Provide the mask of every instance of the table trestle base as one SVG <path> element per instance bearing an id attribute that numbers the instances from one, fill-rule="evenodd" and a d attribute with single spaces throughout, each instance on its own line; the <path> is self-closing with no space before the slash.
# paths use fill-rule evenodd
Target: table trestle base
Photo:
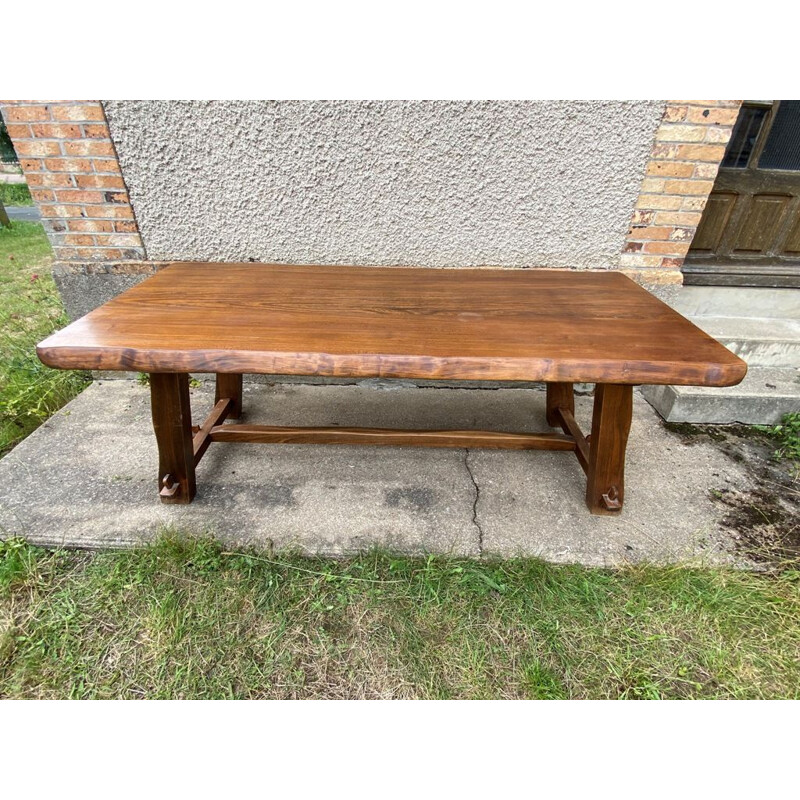
<path id="1" fill-rule="evenodd" d="M 531 433 L 473 430 L 436 430 L 335 427 L 295 427 L 224 423 L 226 419 L 238 419 L 242 408 L 242 375 L 217 374 L 215 405 L 206 420 L 199 426 L 192 427 L 187 374 L 151 374 L 151 390 L 154 426 L 159 449 L 159 486 L 161 501 L 167 503 L 190 503 L 196 493 L 195 468 L 212 442 L 283 444 L 331 444 L 573 451 L 587 478 L 586 504 L 594 514 L 616 514 L 621 510 L 624 494 L 624 457 L 632 410 L 632 387 L 628 385 L 598 384 L 595 392 L 592 434 L 585 437 L 574 417 L 574 400 L 572 383 L 547 383 L 547 419 L 549 426 L 562 428 L 563 433 Z"/>

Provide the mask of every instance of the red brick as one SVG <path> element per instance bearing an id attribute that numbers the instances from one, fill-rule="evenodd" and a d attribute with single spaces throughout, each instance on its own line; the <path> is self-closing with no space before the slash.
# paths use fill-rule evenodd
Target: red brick
<path id="1" fill-rule="evenodd" d="M 105 260 L 107 257 L 105 251 L 100 248 L 94 247 L 89 248 L 78 248 L 77 251 L 78 256 L 83 259 L 96 260 Z"/>
<path id="2" fill-rule="evenodd" d="M 19 122 L 42 121 L 50 120 L 50 113 L 47 106 L 8 105 L 4 107 L 3 113 L 7 123 Z"/>
<path id="3" fill-rule="evenodd" d="M 66 155 L 79 156 L 115 156 L 114 148 L 110 141 L 106 142 L 91 140 L 64 142 L 63 147 Z"/>
<path id="4" fill-rule="evenodd" d="M 64 239 L 65 243 L 69 245 L 78 246 L 94 245 L 94 237 L 86 234 L 65 234 Z"/>
<path id="5" fill-rule="evenodd" d="M 98 245 L 125 247 L 141 247 L 141 239 L 138 233 L 116 233 L 109 235 L 97 235 L 96 240 Z"/>
<path id="6" fill-rule="evenodd" d="M 75 139 L 82 138 L 81 126 L 68 124 L 32 124 L 33 135 L 38 138 L 58 138 Z"/>
<path id="7" fill-rule="evenodd" d="M 31 196 L 37 204 L 51 202 L 55 202 L 55 194 L 53 191 L 40 189 L 31 189 Z"/>
<path id="8" fill-rule="evenodd" d="M 98 124 L 88 124 L 83 126 L 84 134 L 87 137 L 97 139 L 109 139 L 110 137 L 108 129 L 105 124 L 100 125 Z"/>
<path id="9" fill-rule="evenodd" d="M 628 253 L 641 251 L 643 246 L 643 242 L 627 242 L 623 248 L 623 252 Z"/>
<path id="10" fill-rule="evenodd" d="M 69 230 L 83 232 L 113 232 L 113 222 L 102 220 L 94 220 L 82 219 L 80 220 L 71 220 L 69 223 Z"/>
<path id="11" fill-rule="evenodd" d="M 123 254 L 121 250 L 117 249 L 103 248 L 97 247 L 94 252 L 96 257 L 101 258 L 104 260 L 119 260 L 123 258 Z"/>
<path id="12" fill-rule="evenodd" d="M 106 202 L 113 203 L 129 203 L 129 198 L 126 192 L 105 192 L 103 196 Z"/>
<path id="13" fill-rule="evenodd" d="M 684 262 L 684 258 L 663 258 L 662 261 L 662 267 L 668 269 L 680 269 Z"/>
<path id="14" fill-rule="evenodd" d="M 60 190 L 58 193 L 58 202 L 63 203 L 77 203 L 81 204 L 86 203 L 103 203 L 105 199 L 103 192 L 96 192 L 80 190 Z"/>
<path id="15" fill-rule="evenodd" d="M 69 188 L 73 188 L 74 184 L 71 175 L 60 173 L 50 173 L 43 172 L 39 173 L 32 173 L 26 176 L 29 187 Z"/>
<path id="16" fill-rule="evenodd" d="M 116 159 L 93 159 L 94 170 L 98 173 L 103 173 L 122 174 L 119 165 Z"/>
<path id="17" fill-rule="evenodd" d="M 139 233 L 137 225 L 134 221 L 122 221 L 114 223 L 114 228 L 116 232 L 127 233 Z"/>
<path id="18" fill-rule="evenodd" d="M 55 245 L 53 247 L 54 255 L 56 260 L 74 260 L 79 257 L 77 251 L 73 248 Z"/>
<path id="19" fill-rule="evenodd" d="M 20 159 L 20 165 L 25 173 L 40 171 L 43 163 L 41 159 Z"/>
<path id="20" fill-rule="evenodd" d="M 92 218 L 132 219 L 133 215 L 132 209 L 127 205 L 111 205 L 106 204 L 102 205 L 89 205 L 85 207 L 86 216 Z"/>
<path id="21" fill-rule="evenodd" d="M 41 206 L 41 212 L 43 217 L 68 219 L 69 218 L 80 218 L 82 209 L 80 206 L 62 205 L 57 204 L 55 205 L 45 205 Z"/>
<path id="22" fill-rule="evenodd" d="M 82 188 L 125 189 L 125 184 L 120 176 L 86 175 L 76 175 L 75 178 L 77 185 Z"/>
<path id="23" fill-rule="evenodd" d="M 8 134 L 12 140 L 32 138 L 31 126 L 22 124 L 8 124 L 6 127 Z"/>
<path id="24" fill-rule="evenodd" d="M 91 161 L 87 159 L 64 158 L 58 159 L 46 159 L 44 163 L 46 168 L 51 171 L 56 172 L 85 173 L 90 173 L 92 169 Z"/>
<path id="25" fill-rule="evenodd" d="M 22 140 L 14 143 L 16 152 L 19 157 L 30 156 L 57 156 L 62 153 L 58 142 L 37 141 L 29 140 Z"/>
<path id="26" fill-rule="evenodd" d="M 51 115 L 54 120 L 80 121 L 104 121 L 104 115 L 102 109 L 99 104 L 93 104 L 89 105 L 53 105 L 51 108 Z"/>

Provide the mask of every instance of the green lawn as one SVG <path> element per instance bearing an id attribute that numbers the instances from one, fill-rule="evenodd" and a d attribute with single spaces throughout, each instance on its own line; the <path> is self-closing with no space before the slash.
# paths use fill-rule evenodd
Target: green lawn
<path id="1" fill-rule="evenodd" d="M 166 536 L 154 547 L 119 553 L 49 552 L 12 541 L 0 547 L 0 697 L 77 698 L 793 698 L 800 696 L 800 572 L 765 575 L 723 570 L 639 567 L 615 571 L 546 564 L 532 559 L 489 562 L 442 558 L 398 558 L 378 553 L 342 561 L 251 553 L 229 553 L 216 543 Z"/>
<path id="2" fill-rule="evenodd" d="M 80 373 L 52 370 L 41 364 L 35 353 L 35 344 L 55 329 L 68 322 L 51 275 L 52 252 L 41 225 L 35 223 L 13 222 L 10 229 L 0 227 L 0 456 L 33 430 L 85 386 L 86 378 Z"/>
<path id="3" fill-rule="evenodd" d="M 0 183 L 0 201 L 6 206 L 30 206 L 34 204 L 27 184 L 8 184 Z"/>

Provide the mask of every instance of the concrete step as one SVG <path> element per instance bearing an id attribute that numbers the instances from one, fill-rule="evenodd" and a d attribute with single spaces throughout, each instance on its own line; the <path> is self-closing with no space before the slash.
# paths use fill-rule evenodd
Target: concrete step
<path id="1" fill-rule="evenodd" d="M 697 316 L 691 319 L 697 325 L 747 362 L 750 367 L 800 367 L 800 320 L 775 318 L 736 318 L 721 316 Z"/>
<path id="2" fill-rule="evenodd" d="M 795 368 L 751 367 L 745 379 L 738 386 L 718 388 L 679 386 L 642 386 L 642 394 L 664 419 L 670 422 L 709 423 L 775 424 L 780 422 L 783 414 L 800 411 L 800 370 Z"/>
<path id="3" fill-rule="evenodd" d="M 671 303 L 682 315 L 692 318 L 699 316 L 713 316 L 800 319 L 800 289 L 792 288 L 784 288 L 776 289 L 763 287 L 685 286 Z"/>

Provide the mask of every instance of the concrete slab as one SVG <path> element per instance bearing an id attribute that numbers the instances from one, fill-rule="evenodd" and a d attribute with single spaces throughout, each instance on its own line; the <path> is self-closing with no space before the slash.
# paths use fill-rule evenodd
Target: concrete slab
<path id="1" fill-rule="evenodd" d="M 663 428 L 656 414 L 637 393 L 629 448 L 626 508 L 621 518 L 591 517 L 583 502 L 585 480 L 576 460 L 569 453 L 314 446 L 212 445 L 198 468 L 198 497 L 190 506 L 163 506 L 156 498 L 156 448 L 151 428 L 148 390 L 132 381 L 97 382 L 0 461 L 0 531 L 46 545 L 117 547 L 150 540 L 164 524 L 192 533 L 212 533 L 229 542 L 299 548 L 308 552 L 341 555 L 379 545 L 405 553 L 441 552 L 471 555 L 535 555 L 553 561 L 606 565 L 635 561 L 678 561 L 699 556 L 717 563 L 733 559 L 731 541 L 719 522 L 724 511 L 710 501 L 709 490 L 746 485 L 745 469 L 708 444 L 687 445 Z M 544 430 L 544 392 L 527 389 L 467 390 L 371 386 L 246 385 L 246 419 L 276 424 L 328 424 L 399 427 L 481 427 L 514 430 Z M 202 417 L 213 403 L 213 388 L 205 385 L 191 391 L 196 417 Z M 578 397 L 577 414 L 587 430 L 591 410 L 591 398 Z"/>
<path id="2" fill-rule="evenodd" d="M 715 316 L 798 319 L 800 315 L 800 292 L 794 288 L 742 287 L 721 286 L 683 286 L 670 304 L 683 315 L 691 318 L 703 316 Z"/>
<path id="3" fill-rule="evenodd" d="M 672 422 L 687 422 L 695 424 L 712 423 L 779 424 L 783 415 L 800 410 L 800 371 L 796 368 L 754 367 L 748 369 L 748 373 L 740 384 L 731 387 L 651 386 L 643 387 L 643 395 L 661 415 L 666 420 Z"/>
<path id="4" fill-rule="evenodd" d="M 797 367 L 800 363 L 800 320 L 773 318 L 738 318 L 705 316 L 696 318 L 692 321 L 748 363 L 748 367 Z"/>
<path id="5" fill-rule="evenodd" d="M 626 492 L 624 512 L 618 517 L 593 516 L 586 513 L 584 503 L 585 479 L 577 460 L 558 458 L 559 453 L 502 453 L 483 450 L 470 452 L 469 462 L 480 492 L 476 516 L 482 530 L 483 553 L 505 556 L 532 555 L 556 562 L 574 562 L 599 566 L 634 562 L 673 563 L 698 558 L 720 563 L 728 561 L 729 545 L 727 535 L 719 528 L 720 514 L 709 492 L 746 484 L 745 471 L 712 446 L 690 447 L 680 438 L 667 430 L 637 391 L 634 395 L 634 412 L 626 460 Z M 592 398 L 576 397 L 576 417 L 584 432 L 591 429 Z"/>
<path id="6" fill-rule="evenodd" d="M 37 222 L 41 220 L 41 215 L 38 206 L 6 206 L 5 209 L 10 219 L 16 221 Z"/>

